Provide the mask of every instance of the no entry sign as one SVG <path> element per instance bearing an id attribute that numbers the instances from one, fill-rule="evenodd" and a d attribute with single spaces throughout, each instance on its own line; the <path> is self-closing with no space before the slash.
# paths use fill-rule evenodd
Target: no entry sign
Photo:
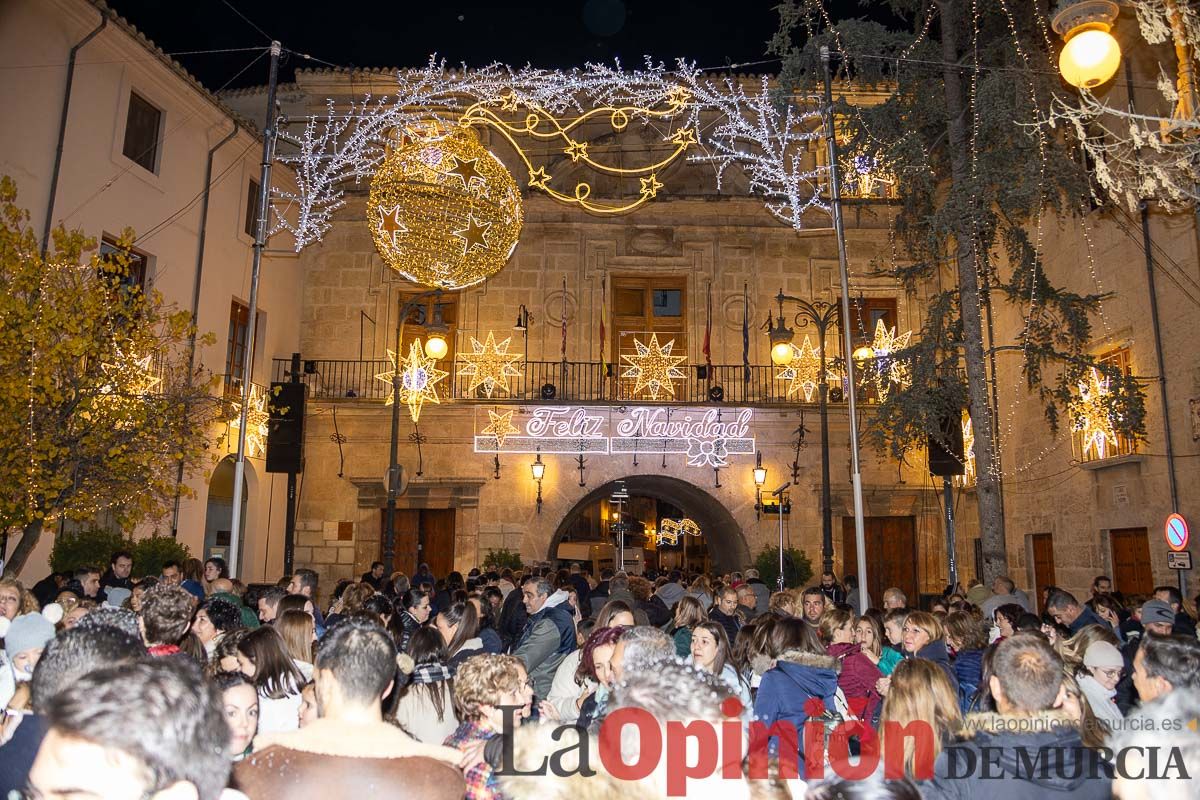
<path id="1" fill-rule="evenodd" d="M 1164 531 L 1165 540 L 1171 550 L 1177 552 L 1183 551 L 1187 548 L 1190 536 L 1188 524 L 1182 515 L 1173 512 L 1166 520 Z"/>

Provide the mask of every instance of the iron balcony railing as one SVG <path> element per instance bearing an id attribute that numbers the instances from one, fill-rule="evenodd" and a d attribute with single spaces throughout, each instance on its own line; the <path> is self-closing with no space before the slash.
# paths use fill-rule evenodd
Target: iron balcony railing
<path id="1" fill-rule="evenodd" d="M 471 377 L 458 375 L 460 363 L 439 362 L 439 368 L 450 374 L 438 385 L 439 395 L 454 401 L 486 403 L 624 403 L 780 405 L 815 404 L 819 402 L 818 390 L 814 389 L 809 400 L 801 390 L 789 395 L 790 380 L 778 378 L 780 368 L 769 365 L 750 365 L 748 381 L 744 365 L 713 365 L 710 369 L 690 364 L 687 379 L 673 381 L 674 394 L 663 391 L 654 399 L 644 391 L 633 395 L 634 382 L 618 378 L 619 367 L 596 362 L 532 361 L 520 363 L 521 376 L 508 378 L 508 392 L 496 387 L 490 399 L 482 386 L 470 390 Z M 306 360 L 299 377 L 309 388 L 309 399 L 321 401 L 384 402 L 392 393 L 391 381 L 375 377 L 393 371 L 389 360 Z M 273 381 L 290 381 L 290 359 L 273 359 Z M 830 404 L 844 404 L 845 382 L 830 382 Z M 860 385 L 858 400 L 863 403 L 873 402 L 873 392 Z"/>

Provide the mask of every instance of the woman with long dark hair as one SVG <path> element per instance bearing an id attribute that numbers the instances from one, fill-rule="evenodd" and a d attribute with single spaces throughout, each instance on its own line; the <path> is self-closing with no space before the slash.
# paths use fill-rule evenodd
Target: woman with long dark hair
<path id="1" fill-rule="evenodd" d="M 431 610 L 431 599 L 428 593 L 419 589 L 410 589 L 397 597 L 394 602 L 395 612 L 389 624 L 389 630 L 400 652 L 407 652 L 409 642 L 414 632 L 428 621 Z"/>
<path id="2" fill-rule="evenodd" d="M 743 680 L 732 660 L 731 647 L 724 627 L 718 623 L 703 621 L 694 625 L 689 646 L 688 662 L 700 669 L 714 674 L 722 680 L 726 685 L 741 701 L 744 708 L 749 708 L 752 703 L 749 684 Z"/>
<path id="3" fill-rule="evenodd" d="M 410 650 L 415 666 L 407 684 L 400 690 L 394 716 L 396 721 L 417 740 L 432 744 L 441 744 L 459 726 L 453 703 L 453 673 L 446 664 L 447 652 L 443 636 L 427 625 L 416 630 L 410 640 Z"/>
<path id="4" fill-rule="evenodd" d="M 475 606 L 469 602 L 453 602 L 449 607 L 437 614 L 433 625 L 442 637 L 446 648 L 446 664 L 452 673 L 465 659 L 483 652 L 482 640 L 477 636 L 479 624 Z"/>
<path id="5" fill-rule="evenodd" d="M 300 690 L 305 682 L 278 632 L 272 626 L 263 626 L 246 634 L 238 643 L 238 663 L 241 672 L 254 683 L 259 695 L 259 733 L 271 733 L 293 730 L 298 727 L 298 713 L 301 700 Z"/>

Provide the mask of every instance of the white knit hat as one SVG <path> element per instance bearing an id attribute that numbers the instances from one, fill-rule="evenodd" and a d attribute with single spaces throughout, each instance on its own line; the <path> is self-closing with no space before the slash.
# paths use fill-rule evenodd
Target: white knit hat
<path id="1" fill-rule="evenodd" d="M 1084 656 L 1084 665 L 1088 667 L 1105 668 L 1124 668 L 1124 660 L 1119 650 L 1109 642 L 1103 641 L 1095 641 L 1087 649 Z"/>

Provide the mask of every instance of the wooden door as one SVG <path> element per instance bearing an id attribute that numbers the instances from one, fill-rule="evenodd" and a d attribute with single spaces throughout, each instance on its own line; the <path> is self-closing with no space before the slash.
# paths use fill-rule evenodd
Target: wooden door
<path id="1" fill-rule="evenodd" d="M 919 596 L 915 517 L 868 517 L 864 519 L 864 540 L 866 548 L 867 586 L 872 606 L 881 607 L 883 594 L 887 588 L 896 587 L 904 591 L 911 605 L 915 605 Z M 843 573 L 857 573 L 857 549 L 855 537 L 855 522 L 853 517 L 843 517 Z"/>
<path id="2" fill-rule="evenodd" d="M 421 538 L 420 561 L 428 563 L 433 574 L 438 577 L 444 577 L 454 569 L 455 509 L 421 509 Z"/>
<path id="3" fill-rule="evenodd" d="M 393 561 L 390 571 L 398 571 L 409 576 L 413 576 L 418 563 L 417 556 L 420 527 L 420 510 L 410 509 L 397 509 L 395 527 L 396 533 Z M 387 529 L 387 509 L 381 509 L 380 559 L 383 557 L 383 550 Z"/>
<path id="4" fill-rule="evenodd" d="M 1034 568 L 1034 583 L 1035 595 L 1032 599 L 1036 602 L 1039 612 L 1044 611 L 1042 600 L 1043 588 L 1055 585 L 1055 574 L 1053 536 L 1049 533 L 1029 534 L 1032 564 Z"/>
<path id="5" fill-rule="evenodd" d="M 1113 588 L 1127 596 L 1134 594 L 1150 595 L 1153 591 L 1154 585 L 1150 556 L 1147 528 L 1112 529 L 1110 537 L 1114 584 Z"/>

